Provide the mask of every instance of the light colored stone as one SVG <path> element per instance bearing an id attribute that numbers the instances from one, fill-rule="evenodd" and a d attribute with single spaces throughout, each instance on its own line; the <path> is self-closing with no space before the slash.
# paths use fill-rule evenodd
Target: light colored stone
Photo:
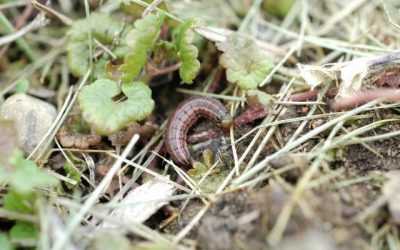
<path id="1" fill-rule="evenodd" d="M 39 143 L 50 128 L 57 115 L 57 112 L 54 106 L 42 100 L 20 93 L 21 94 L 16 94 L 7 98 L 1 107 L 0 113 L 1 117 L 8 119 L 14 119 L 18 134 L 18 142 L 27 154 L 31 153 L 33 150 Z"/>

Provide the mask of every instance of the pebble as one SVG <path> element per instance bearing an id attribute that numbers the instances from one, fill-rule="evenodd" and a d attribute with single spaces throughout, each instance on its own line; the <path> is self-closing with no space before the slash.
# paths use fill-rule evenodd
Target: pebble
<path id="1" fill-rule="evenodd" d="M 1 107 L 0 114 L 2 118 L 14 120 L 18 135 L 18 142 L 21 148 L 29 155 L 39 143 L 50 128 L 57 115 L 56 109 L 53 105 L 41 100 L 22 93 L 19 93 L 11 96 L 5 100 Z"/>

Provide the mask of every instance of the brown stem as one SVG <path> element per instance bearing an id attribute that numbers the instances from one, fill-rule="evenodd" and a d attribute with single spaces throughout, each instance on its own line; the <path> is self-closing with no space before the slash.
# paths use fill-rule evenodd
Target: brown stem
<path id="1" fill-rule="evenodd" d="M 291 101 L 298 101 L 296 102 L 304 101 L 308 101 L 315 100 L 320 90 L 318 89 L 319 90 L 314 90 L 310 91 L 302 92 L 291 95 L 290 100 Z M 333 98 L 337 94 L 338 90 L 339 89 L 335 87 L 328 90 L 325 96 L 329 98 Z"/>
<path id="2" fill-rule="evenodd" d="M 31 15 L 35 9 L 34 8 L 32 4 L 30 4 L 32 3 L 28 4 L 19 18 L 15 23 L 14 25 L 15 29 L 19 29 L 24 25 L 26 21 Z"/>
<path id="3" fill-rule="evenodd" d="M 330 105 L 331 109 L 336 110 L 346 110 L 354 108 L 358 106 L 380 98 L 384 101 L 388 101 L 395 102 L 400 101 L 400 93 L 398 89 L 392 88 L 377 88 L 379 89 L 368 90 L 356 92 L 348 96 L 339 98 L 331 102 Z"/>
<path id="4" fill-rule="evenodd" d="M 306 101 L 315 100 L 320 90 L 311 90 L 313 91 L 299 92 L 301 93 L 292 94 L 290 97 L 290 101 Z"/>
<path id="5" fill-rule="evenodd" d="M 241 126 L 248 123 L 266 116 L 268 113 L 266 109 L 262 106 L 258 105 L 254 106 L 251 106 L 241 114 L 234 119 L 235 126 Z"/>
<path id="6" fill-rule="evenodd" d="M 147 65 L 151 74 L 152 77 L 160 75 L 167 74 L 173 72 L 177 70 L 181 67 L 181 62 L 178 62 L 178 63 L 162 68 L 157 68 L 152 65 L 153 64 L 148 63 Z"/>
<path id="7" fill-rule="evenodd" d="M 218 71 L 210 86 L 209 91 L 211 93 L 215 93 L 217 90 L 220 84 L 222 78 L 225 73 L 225 69 L 224 69 L 220 67 L 219 67 Z"/>

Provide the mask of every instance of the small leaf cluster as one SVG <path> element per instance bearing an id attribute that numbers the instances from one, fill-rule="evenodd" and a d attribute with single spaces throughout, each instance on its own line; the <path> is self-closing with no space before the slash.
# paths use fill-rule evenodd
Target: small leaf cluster
<path id="1" fill-rule="evenodd" d="M 194 34 L 193 28 L 199 24 L 200 24 L 200 21 L 196 19 L 193 19 L 186 22 L 180 27 L 177 38 L 177 45 L 178 55 L 182 63 L 181 67 L 179 71 L 180 76 L 184 82 L 188 83 L 192 83 L 198 72 L 200 68 L 200 63 L 197 59 L 198 55 L 198 50 L 196 46 L 192 45 L 195 37 L 195 32 Z"/>
<path id="2" fill-rule="evenodd" d="M 81 175 L 77 169 L 81 169 L 85 163 L 85 162 L 78 157 L 75 156 L 72 152 L 66 151 L 66 153 L 71 161 L 71 164 L 68 160 L 64 163 L 63 167 L 66 173 L 66 177 L 75 181 L 78 183 L 74 185 L 70 183 L 65 183 L 67 187 L 68 188 L 72 190 L 73 189 L 77 187 L 80 182 L 81 184 Z M 76 166 L 76 168 L 72 168 L 74 167 L 72 165 Z"/>
<path id="3" fill-rule="evenodd" d="M 87 122 L 93 126 L 97 133 L 107 135 L 119 130 L 131 122 L 142 120 L 148 116 L 152 111 L 154 107 L 154 102 L 151 97 L 151 90 L 147 85 L 141 82 L 134 82 L 130 84 L 123 84 L 120 88 L 117 83 L 108 79 L 99 79 L 90 85 L 85 87 L 79 95 L 79 105 L 83 112 L 83 116 Z M 128 100 L 118 102 L 113 101 L 112 97 L 119 95 L 122 92 Z"/>
<path id="4" fill-rule="evenodd" d="M 99 46 L 107 46 L 114 56 L 118 59 L 122 59 L 128 50 L 128 47 L 120 41 L 125 37 L 127 32 L 132 28 L 123 22 L 115 19 L 106 14 L 100 13 L 94 13 L 84 19 L 80 20 L 73 23 L 67 34 L 68 38 L 67 48 L 67 52 L 68 63 L 72 74 L 78 77 L 82 77 L 90 68 L 91 64 L 91 49 L 93 54 Z M 110 55 L 104 52 L 96 60 L 94 64 L 94 72 L 93 76 L 97 78 L 109 77 L 105 70 L 105 66 Z"/>
<path id="5" fill-rule="evenodd" d="M 72 74 L 78 77 L 82 77 L 90 68 L 92 60 L 90 50 L 95 54 L 97 47 L 101 51 L 101 46 L 105 47 L 109 50 L 102 52 L 100 56 L 96 55 L 96 59 L 93 63 L 93 75 L 94 79 L 108 78 L 112 77 L 106 69 L 110 61 L 117 60 L 121 60 L 124 62 L 118 66 L 119 78 L 124 83 L 130 83 L 136 80 L 140 74 L 142 69 L 148 60 L 148 56 L 165 41 L 159 40 L 159 35 L 166 18 L 164 12 L 158 12 L 154 14 L 151 13 L 140 19 L 135 22 L 133 27 L 123 21 L 117 20 L 103 13 L 94 13 L 84 19 L 74 22 L 68 33 L 68 41 L 67 45 L 68 59 L 68 63 Z M 192 83 L 200 68 L 200 63 L 197 58 L 198 54 L 198 49 L 192 44 L 195 36 L 193 29 L 202 23 L 196 19 L 190 19 L 173 28 L 177 33 L 172 42 L 168 44 L 168 48 L 169 52 L 174 52 L 176 56 L 169 55 L 173 59 L 177 58 L 183 64 L 179 71 L 180 76 L 185 83 Z"/>
<path id="6" fill-rule="evenodd" d="M 139 74 L 141 69 L 145 64 L 147 60 L 147 55 L 152 49 L 157 38 L 165 18 L 165 15 L 160 12 L 156 14 L 148 14 L 145 18 L 137 20 L 134 24 L 135 28 L 129 32 L 126 38 L 126 43 L 131 49 L 125 57 L 123 62 L 125 63 L 120 66 L 120 70 L 124 73 L 121 78 L 124 83 L 128 83 L 134 81 Z"/>
<path id="7" fill-rule="evenodd" d="M 268 73 L 272 70 L 273 66 L 272 62 L 261 53 L 253 39 L 247 36 L 238 33 L 234 33 L 227 37 L 227 42 L 217 44 L 220 50 L 224 51 L 220 58 L 220 63 L 226 70 L 227 80 L 231 83 L 237 84 L 242 89 L 255 89 L 264 80 Z"/>
<path id="8" fill-rule="evenodd" d="M 32 161 L 24 159 L 23 152 L 20 150 L 15 150 L 14 154 L 9 161 L 11 166 L 10 168 L 0 168 L 0 184 L 8 183 L 9 186 L 15 191 L 20 194 L 26 194 L 31 192 L 38 187 L 52 185 L 56 184 L 56 180 L 51 176 L 47 173 L 38 170 L 36 164 Z"/>
<path id="9" fill-rule="evenodd" d="M 79 105 L 83 113 L 83 117 L 99 135 L 108 135 L 121 129 L 132 122 L 145 119 L 152 111 L 154 107 L 154 102 L 151 97 L 151 91 L 145 83 L 136 80 L 140 77 L 143 68 L 147 63 L 149 55 L 161 51 L 171 59 L 180 61 L 181 65 L 179 73 L 183 81 L 187 83 L 192 83 L 200 68 L 200 63 L 197 59 L 198 49 L 192 44 L 195 36 L 193 30 L 200 22 L 195 20 L 190 20 L 176 27 L 176 35 L 173 42 L 160 40 L 159 35 L 165 20 L 165 14 L 160 11 L 155 14 L 151 13 L 136 21 L 133 28 L 124 33 L 124 45 L 127 49 L 123 55 L 123 62 L 119 66 L 114 67 L 98 61 L 95 69 L 94 82 L 83 88 L 79 96 Z M 121 31 L 122 23 L 100 14 L 92 14 L 89 18 L 76 22 L 69 33 L 70 41 L 68 45 L 71 70 L 81 77 L 89 65 L 87 48 L 90 38 L 88 34 L 106 44 L 113 44 L 112 34 Z M 112 75 L 113 80 L 107 79 L 111 76 L 102 76 L 98 67 L 107 68 Z M 93 23 L 108 23 L 102 28 L 98 27 Z M 124 95 L 118 102 L 112 99 L 120 95 Z M 120 47 L 115 47 L 114 53 Z"/>
<path id="10" fill-rule="evenodd" d="M 188 171 L 188 175 L 196 182 L 198 186 L 203 192 L 208 193 L 212 193 L 216 191 L 221 184 L 226 178 L 229 172 L 229 170 L 223 169 L 220 166 L 216 168 L 210 173 L 209 172 L 211 166 L 209 165 L 203 164 L 205 163 L 196 162 L 193 167 L 193 168 Z"/>
<path id="11" fill-rule="evenodd" d="M 174 42 L 163 41 L 163 40 L 157 42 L 158 35 L 166 17 L 161 11 L 156 14 L 149 14 L 145 17 L 135 22 L 135 28 L 130 31 L 126 38 L 126 43 L 132 50 L 124 57 L 124 64 L 120 65 L 120 69 L 123 73 L 122 80 L 125 83 L 135 80 L 138 76 L 141 70 L 147 61 L 148 54 L 158 48 L 163 47 L 167 50 L 172 59 L 171 52 L 176 53 L 177 57 L 182 64 L 179 71 L 179 74 L 183 82 L 190 84 L 196 76 L 200 68 L 200 63 L 197 58 L 198 56 L 198 50 L 196 46 L 192 45 L 195 37 L 194 28 L 202 23 L 196 19 L 191 19 L 186 21 L 177 27 L 177 35 Z"/>
<path id="12" fill-rule="evenodd" d="M 37 211 L 36 202 L 43 197 L 39 192 L 37 188 L 52 187 L 57 185 L 58 181 L 48 173 L 39 170 L 36 164 L 32 161 L 25 159 L 22 151 L 18 148 L 16 135 L 13 128 L 13 123 L 7 120 L 0 120 L 0 133 L 3 139 L 7 139 L 8 143 L 0 144 L 0 186 L 7 186 L 7 193 L 3 198 L 3 208 L 7 210 L 21 214 L 35 215 Z M 37 228 L 35 224 L 21 220 L 17 220 L 7 236 L 4 232 L 0 234 L 0 246 L 5 247 L 4 249 L 14 249 L 9 240 L 17 240 L 36 239 L 38 234 Z"/>

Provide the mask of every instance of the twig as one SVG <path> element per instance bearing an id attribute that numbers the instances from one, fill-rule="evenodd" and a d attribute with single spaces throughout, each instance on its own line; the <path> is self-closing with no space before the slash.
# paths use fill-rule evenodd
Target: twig
<path id="1" fill-rule="evenodd" d="M 149 69 L 151 77 L 157 76 L 160 75 L 167 74 L 173 72 L 177 70 L 181 67 L 182 63 L 180 62 L 179 62 L 172 65 L 161 68 L 157 68 L 152 65 L 151 63 L 147 63 L 147 66 L 151 69 Z"/>
<path id="2" fill-rule="evenodd" d="M 153 0 L 151 4 L 147 6 L 147 8 L 143 11 L 142 16 L 142 18 L 146 16 L 150 13 L 159 5 L 164 1 L 162 0 Z"/>
<path id="3" fill-rule="evenodd" d="M 45 5 L 36 0 L 33 0 L 32 3 L 34 7 L 43 13 L 52 18 L 56 19 L 60 21 L 65 25 L 67 26 L 71 26 L 73 24 L 73 20 L 67 16 Z"/>
<path id="4" fill-rule="evenodd" d="M 154 9 L 163 13 L 170 18 L 181 23 L 183 22 L 183 20 L 174 15 L 167 12 L 157 7 L 154 7 Z M 141 0 L 127 0 L 127 2 L 132 2 L 140 5 L 146 7 L 146 8 L 150 6 L 151 4 L 145 2 Z"/>
<path id="5" fill-rule="evenodd" d="M 10 43 L 20 38 L 21 38 L 30 32 L 36 29 L 43 27 L 48 23 L 47 20 L 44 15 L 38 15 L 34 20 L 27 25 L 22 28 L 16 32 L 12 34 L 0 38 L 0 46 L 2 46 Z"/>
<path id="6" fill-rule="evenodd" d="M 379 88 L 381 89 L 368 90 L 364 91 L 356 92 L 348 96 L 339 98 L 335 100 L 330 103 L 330 107 L 334 110 L 346 110 L 354 108 L 360 105 L 364 104 L 373 100 L 379 99 L 382 101 L 387 101 L 396 102 L 400 101 L 400 94 L 397 89 L 387 88 Z"/>

